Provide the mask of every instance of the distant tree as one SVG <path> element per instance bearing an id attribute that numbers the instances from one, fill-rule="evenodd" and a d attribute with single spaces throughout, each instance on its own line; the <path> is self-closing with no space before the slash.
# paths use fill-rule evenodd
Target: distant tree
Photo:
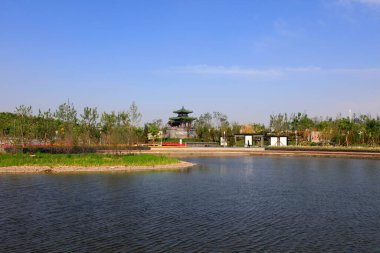
<path id="1" fill-rule="evenodd" d="M 99 136 L 98 126 L 98 122 L 99 115 L 95 106 L 95 108 L 85 107 L 83 111 L 83 114 L 80 115 L 81 119 L 80 124 L 81 122 L 81 131 L 83 144 L 87 144 L 91 145 L 92 141 L 97 142 L 97 140 Z"/>
<path id="2" fill-rule="evenodd" d="M 18 115 L 17 122 L 18 128 L 19 126 L 19 130 L 20 136 L 19 134 L 20 140 L 22 145 L 25 145 L 26 138 L 29 137 L 30 132 L 32 127 L 30 118 L 31 118 L 33 112 L 31 106 L 19 105 L 21 106 L 16 107 L 15 113 Z"/>
<path id="3" fill-rule="evenodd" d="M 232 147 L 235 146 L 235 138 L 231 128 L 227 128 L 226 135 L 227 142 L 228 146 Z"/>
<path id="4" fill-rule="evenodd" d="M 212 116 L 210 113 L 207 113 L 200 115 L 198 119 L 195 120 L 194 125 L 195 131 L 199 139 L 201 139 L 204 141 L 211 141 L 211 139 L 210 132 L 213 127 L 212 124 Z"/>
<path id="5" fill-rule="evenodd" d="M 60 105 L 54 114 L 54 116 L 59 122 L 59 126 L 60 124 L 58 131 L 60 137 L 63 142 L 64 140 L 64 144 L 69 146 L 77 144 L 78 140 L 79 130 L 77 126 L 77 112 L 73 104 L 68 101 L 66 104 L 66 102 Z"/>
<path id="6" fill-rule="evenodd" d="M 154 143 L 157 137 L 158 139 L 162 126 L 162 120 L 160 119 L 156 119 L 158 120 L 154 120 L 150 123 L 147 123 L 147 126 L 148 134 L 150 134 L 152 137 Z"/>
<path id="7" fill-rule="evenodd" d="M 129 121 L 128 132 L 128 136 L 129 144 L 136 142 L 138 140 L 137 136 L 137 132 L 136 132 L 141 121 L 142 114 L 138 111 L 138 108 L 135 102 L 132 102 L 132 103 L 128 111 Z"/>
<path id="8" fill-rule="evenodd" d="M 289 124 L 288 117 L 286 113 L 282 114 L 283 113 L 280 113 L 276 115 L 274 114 L 270 115 L 270 126 L 271 130 L 279 135 L 280 133 L 287 132 L 289 129 Z"/>
<path id="9" fill-rule="evenodd" d="M 116 124 L 115 130 L 112 135 L 111 142 L 114 144 L 125 144 L 129 143 L 129 139 L 128 130 L 130 123 L 128 112 L 124 111 L 122 111 L 117 113 L 116 118 L 117 119 Z"/>
<path id="10" fill-rule="evenodd" d="M 316 129 L 321 132 L 322 138 L 322 140 L 326 141 L 327 140 L 331 140 L 332 136 L 332 126 L 331 121 L 321 121 L 316 125 Z"/>
<path id="11" fill-rule="evenodd" d="M 345 142 L 346 146 L 349 146 L 349 138 L 351 133 L 352 135 L 353 123 L 349 120 L 351 119 L 345 118 L 341 118 L 338 123 L 338 127 L 341 132 L 345 137 Z"/>
<path id="12" fill-rule="evenodd" d="M 7 112 L 0 112 L 0 141 L 6 143 L 14 143 L 19 134 L 17 130 L 16 129 L 16 122 L 18 122 L 18 117 L 16 114 Z"/>
<path id="13" fill-rule="evenodd" d="M 239 134 L 242 127 L 242 125 L 237 122 L 232 122 L 231 126 L 232 130 L 231 128 L 233 134 Z"/>
<path id="14" fill-rule="evenodd" d="M 111 143 L 111 137 L 115 131 L 115 129 L 117 125 L 117 121 L 118 121 L 116 113 L 113 111 L 110 113 L 103 112 L 100 122 L 102 135 L 102 141 L 104 141 L 104 143 L 110 145 Z"/>
<path id="15" fill-rule="evenodd" d="M 265 126 L 263 124 L 255 123 L 250 124 L 252 125 L 253 134 L 254 133 L 264 133 L 265 131 Z"/>
<path id="16" fill-rule="evenodd" d="M 374 146 L 378 144 L 380 133 L 380 121 L 375 119 L 367 119 L 367 120 L 365 124 L 365 128 L 369 138 L 370 142 L 371 145 Z"/>
<path id="17" fill-rule="evenodd" d="M 219 112 L 213 112 L 213 117 L 215 124 L 215 128 L 221 132 L 225 131 L 229 126 L 228 117 L 226 115 Z"/>
<path id="18" fill-rule="evenodd" d="M 314 124 L 313 120 L 309 118 L 307 114 L 305 114 L 298 112 L 297 114 L 293 114 L 291 115 L 290 124 L 292 130 L 295 131 L 302 131 L 309 130 L 313 128 Z"/>
<path id="19" fill-rule="evenodd" d="M 74 105 L 68 101 L 66 104 L 66 102 L 60 105 L 59 106 L 54 115 L 57 120 L 64 123 L 76 124 L 77 122 L 77 112 L 75 109 Z"/>
<path id="20" fill-rule="evenodd" d="M 50 142 L 54 142 L 56 137 L 56 132 L 58 125 L 56 120 L 54 120 L 53 115 L 50 109 L 46 110 L 48 111 L 42 112 L 40 109 L 38 115 L 35 119 L 36 123 L 36 132 L 35 134 L 37 139 L 46 144 Z"/>

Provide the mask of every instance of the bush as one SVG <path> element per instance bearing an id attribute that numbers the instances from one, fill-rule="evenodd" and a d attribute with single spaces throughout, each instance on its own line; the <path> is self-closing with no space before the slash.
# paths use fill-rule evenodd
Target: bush
<path id="1" fill-rule="evenodd" d="M 72 154 L 91 153 L 95 153 L 100 150 L 130 151 L 135 150 L 150 150 L 150 147 L 136 146 L 118 146 L 114 147 L 106 146 L 30 146 L 26 147 L 5 147 L 4 149 L 6 153 L 26 153 L 33 154 L 37 153 L 58 154 Z"/>

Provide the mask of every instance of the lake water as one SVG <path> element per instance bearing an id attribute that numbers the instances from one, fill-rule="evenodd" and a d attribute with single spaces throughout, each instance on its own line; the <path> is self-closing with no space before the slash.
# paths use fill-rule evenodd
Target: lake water
<path id="1" fill-rule="evenodd" d="M 240 251 L 257 252 L 380 252 L 380 161 L 373 160 L 316 158 L 245 157 L 227 157 L 223 158 L 185 158 L 185 160 L 197 163 L 198 167 L 182 171 L 91 174 L 0 175 L 0 252 L 170 252 L 236 252 Z"/>

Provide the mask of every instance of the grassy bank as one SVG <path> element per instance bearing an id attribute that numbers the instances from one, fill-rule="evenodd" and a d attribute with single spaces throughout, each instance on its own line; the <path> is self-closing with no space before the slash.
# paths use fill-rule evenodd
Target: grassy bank
<path id="1" fill-rule="evenodd" d="M 0 154 L 0 167 L 21 166 L 50 166 L 54 167 L 59 166 L 79 166 L 83 167 L 100 166 L 148 166 L 180 163 L 177 159 L 160 156 L 145 154 L 129 154 L 125 155 L 107 154 L 37 154 L 33 155 L 25 154 Z"/>

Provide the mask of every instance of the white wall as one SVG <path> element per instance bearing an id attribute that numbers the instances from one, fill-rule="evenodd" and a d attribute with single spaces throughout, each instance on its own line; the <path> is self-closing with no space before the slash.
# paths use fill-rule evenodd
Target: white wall
<path id="1" fill-rule="evenodd" d="M 271 137 L 270 142 L 272 147 L 273 146 L 278 146 L 278 142 L 277 144 L 278 139 L 277 138 L 279 137 Z M 280 146 L 287 146 L 287 137 L 280 137 Z"/>
<path id="2" fill-rule="evenodd" d="M 252 136 L 245 136 L 245 143 L 244 141 L 245 147 L 248 147 L 248 143 L 251 147 L 253 145 Z"/>

